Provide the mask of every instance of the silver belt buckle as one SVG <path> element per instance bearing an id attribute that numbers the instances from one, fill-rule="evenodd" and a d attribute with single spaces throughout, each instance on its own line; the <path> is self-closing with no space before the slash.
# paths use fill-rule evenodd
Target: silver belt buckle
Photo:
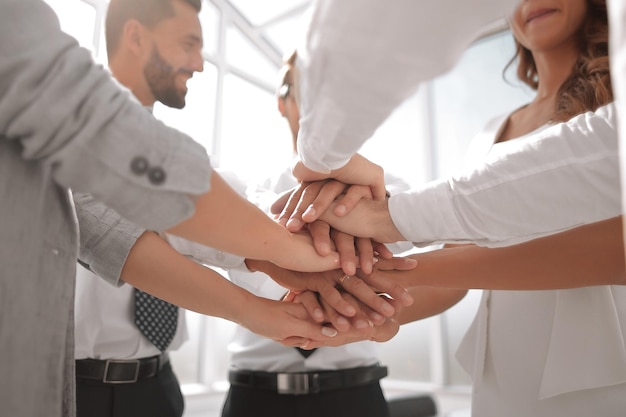
<path id="1" fill-rule="evenodd" d="M 115 384 L 120 384 L 133 383 L 137 382 L 138 378 L 139 371 L 140 365 L 140 360 L 136 359 L 134 360 L 107 360 L 105 366 L 103 381 L 104 383 Z M 113 363 L 128 364 L 135 364 L 135 370 L 133 379 L 119 380 L 109 380 L 108 377 L 109 365 Z"/>
<path id="2" fill-rule="evenodd" d="M 313 386 L 310 387 L 309 374 L 303 373 L 279 373 L 277 376 L 277 389 L 279 394 L 302 395 L 308 394 L 312 392 L 319 392 L 319 386 L 318 382 L 319 378 L 319 374 L 313 374 Z"/>

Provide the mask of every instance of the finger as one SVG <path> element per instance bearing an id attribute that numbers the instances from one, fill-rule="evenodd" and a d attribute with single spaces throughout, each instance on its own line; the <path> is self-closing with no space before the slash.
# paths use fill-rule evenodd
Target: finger
<path id="1" fill-rule="evenodd" d="M 318 299 L 316 294 L 310 291 L 306 291 L 295 298 L 295 302 L 298 302 L 302 304 L 313 320 L 319 323 L 324 322 L 325 318 L 323 308 Z"/>
<path id="2" fill-rule="evenodd" d="M 301 195 L 306 187 L 306 183 L 301 183 L 293 190 L 289 196 L 286 204 L 276 219 L 281 226 L 286 226 L 287 223 L 291 215 L 296 208 L 296 207 Z"/>
<path id="3" fill-rule="evenodd" d="M 301 229 L 305 223 L 302 219 L 302 215 L 308 208 L 311 203 L 315 200 L 326 181 L 317 181 L 308 183 L 307 185 L 303 190 L 297 203 L 286 224 L 287 229 L 293 232 Z"/>
<path id="4" fill-rule="evenodd" d="M 342 216 L 348 213 L 357 205 L 360 200 L 364 198 L 371 199 L 373 198 L 372 193 L 370 187 L 361 185 L 352 185 L 346 190 L 345 194 L 340 197 L 336 200 L 336 204 L 334 209 L 334 213 L 338 216 Z"/>
<path id="5" fill-rule="evenodd" d="M 328 223 L 321 221 L 316 221 L 309 224 L 308 229 L 312 237 L 314 246 L 317 252 L 322 256 L 328 255 L 330 253 L 334 246 L 330 236 L 330 226 Z"/>
<path id="6" fill-rule="evenodd" d="M 338 313 L 334 308 L 330 307 L 323 298 L 321 301 L 322 307 L 324 308 L 326 319 L 340 332 L 345 332 L 349 331 L 351 327 L 351 323 L 349 319 Z M 345 293 L 341 293 L 341 295 L 345 301 L 349 303 L 356 309 L 358 308 L 358 304 L 351 299 L 349 294 Z"/>
<path id="7" fill-rule="evenodd" d="M 343 288 L 351 294 L 357 299 L 377 312 L 387 317 L 391 316 L 395 313 L 395 309 L 390 303 L 379 297 L 377 293 L 367 284 L 361 279 L 357 277 L 350 277 L 343 280 L 341 284 Z"/>
<path id="8" fill-rule="evenodd" d="M 357 257 L 356 255 L 354 237 L 339 231 L 333 229 L 331 232 L 331 236 L 336 247 L 336 249 L 340 256 L 340 262 L 342 270 L 349 275 L 353 275 L 356 273 Z"/>
<path id="9" fill-rule="evenodd" d="M 357 249 L 359 257 L 360 263 L 360 267 L 364 273 L 369 274 L 372 272 L 373 265 L 374 251 L 373 247 L 372 240 L 368 238 L 355 238 L 355 242 Z"/>
<path id="10" fill-rule="evenodd" d="M 364 281 L 364 285 L 375 288 L 380 292 L 386 293 L 392 298 L 401 302 L 405 306 L 409 306 L 413 304 L 413 298 L 406 289 L 395 282 L 394 280 L 383 274 L 378 270 L 378 263 L 377 268 L 372 274 L 359 276 Z M 384 314 L 384 313 L 372 306 L 375 310 Z"/>
<path id="11" fill-rule="evenodd" d="M 342 297 L 340 293 L 335 286 L 326 281 L 322 282 L 322 280 L 315 280 L 319 283 L 317 290 L 323 300 L 333 309 L 337 311 L 337 313 L 346 317 L 353 317 L 356 313 L 356 309 Z"/>
<path id="12" fill-rule="evenodd" d="M 374 241 L 372 241 L 374 250 L 377 253 L 380 258 L 387 259 L 391 259 L 393 256 L 393 252 L 387 248 L 385 244 Z"/>
<path id="13" fill-rule="evenodd" d="M 409 257 L 393 257 L 389 259 L 380 259 L 377 263 L 375 268 L 381 271 L 390 270 L 409 270 L 413 269 L 418 266 L 417 260 Z"/>
<path id="14" fill-rule="evenodd" d="M 283 192 L 275 202 L 270 206 L 270 210 L 271 214 L 280 214 L 283 210 L 287 204 L 292 192 L 293 192 L 295 188 L 294 189 Z"/>
<path id="15" fill-rule="evenodd" d="M 318 219 L 320 215 L 328 209 L 335 199 L 343 193 L 346 188 L 346 184 L 335 180 L 327 180 L 313 201 L 305 210 L 303 214 L 302 219 L 307 222 L 311 222 Z"/>
<path id="16" fill-rule="evenodd" d="M 282 340 L 277 341 L 285 346 L 290 347 L 299 347 L 305 344 L 308 344 L 309 339 L 308 339 L 301 337 L 291 336 L 293 337 L 288 337 Z"/>

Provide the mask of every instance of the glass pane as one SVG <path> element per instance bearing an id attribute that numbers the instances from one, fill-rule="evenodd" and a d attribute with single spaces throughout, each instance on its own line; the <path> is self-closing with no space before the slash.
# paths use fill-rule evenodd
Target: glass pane
<path id="1" fill-rule="evenodd" d="M 221 141 L 220 168 L 227 170 L 234 170 L 242 180 L 251 180 L 268 177 L 290 164 L 292 159 L 291 134 L 286 120 L 281 117 L 277 107 L 277 100 L 275 95 L 259 88 L 233 75 L 227 75 L 224 80 L 223 115 Z"/>
<path id="2" fill-rule="evenodd" d="M 203 50 L 211 56 L 217 52 L 219 41 L 219 32 L 220 12 L 213 4 L 208 1 L 203 1 L 201 12 L 199 16 L 202 27 L 204 46 Z"/>
<path id="3" fill-rule="evenodd" d="M 168 125 L 178 129 L 187 134 L 204 146 L 207 150 L 211 149 L 213 139 L 214 120 L 216 96 L 216 87 L 217 71 L 214 66 L 205 62 L 204 71 L 200 73 L 195 73 L 191 79 L 187 82 L 188 89 L 185 108 L 180 110 L 167 107 L 157 102 L 154 107 L 154 115 Z"/>
<path id="4" fill-rule="evenodd" d="M 397 109 L 392 114 L 379 128 L 371 139 L 366 142 L 361 151 L 364 156 L 383 167 L 385 172 L 404 179 L 408 184 L 414 186 L 430 179 L 429 160 L 430 156 L 428 140 L 424 140 L 424 133 L 427 129 L 427 122 L 423 116 L 426 112 L 424 101 L 421 96 L 421 91 L 410 98 Z"/>
<path id="5" fill-rule="evenodd" d="M 93 42 L 94 36 L 96 12 L 93 6 L 79 0 L 43 0 L 53 8 L 59 18 L 61 29 L 68 34 L 76 38 L 80 45 L 88 49 L 93 50 L 94 46 Z"/>
<path id="6" fill-rule="evenodd" d="M 385 365 L 389 368 L 389 380 L 397 380 L 411 382 L 428 382 L 431 378 L 430 370 L 431 366 L 430 344 L 431 330 L 433 323 L 431 318 L 419 321 L 402 325 L 397 335 L 387 342 L 380 344 L 380 353 L 381 363 Z"/>
<path id="7" fill-rule="evenodd" d="M 454 69 L 432 83 L 433 117 L 433 128 L 438 148 L 438 175 L 445 176 L 453 173 L 455 168 L 462 165 L 467 147 L 473 136 L 481 130 L 488 120 L 496 116 L 512 110 L 530 101 L 533 95 L 518 83 L 514 75 L 507 72 L 507 82 L 503 78 L 503 70 L 514 53 L 514 46 L 511 34 L 507 31 L 478 42 L 467 51 Z"/>
<path id="8" fill-rule="evenodd" d="M 267 59 L 264 55 L 245 38 L 239 30 L 233 27 L 229 27 L 227 31 L 226 44 L 226 59 L 228 64 L 248 73 L 256 78 L 268 80 L 277 80 L 278 76 L 278 67 Z"/>

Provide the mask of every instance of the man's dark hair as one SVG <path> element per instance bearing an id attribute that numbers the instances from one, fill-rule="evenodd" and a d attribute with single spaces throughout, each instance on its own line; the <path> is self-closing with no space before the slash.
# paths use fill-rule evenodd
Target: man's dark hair
<path id="1" fill-rule="evenodd" d="M 134 19 L 140 22 L 145 26 L 150 28 L 157 24 L 163 20 L 174 16 L 174 10 L 172 4 L 175 1 L 181 1 L 190 5 L 199 13 L 201 9 L 202 0 L 111 0 L 108 7 L 105 23 L 105 33 L 107 49 L 107 53 L 109 57 L 117 50 L 125 23 L 130 19 Z"/>

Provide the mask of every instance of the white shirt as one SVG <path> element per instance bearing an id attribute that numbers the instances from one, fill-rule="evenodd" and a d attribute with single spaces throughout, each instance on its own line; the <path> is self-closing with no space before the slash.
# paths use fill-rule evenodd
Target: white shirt
<path id="1" fill-rule="evenodd" d="M 523 417 L 622 416 L 626 407 L 626 351 L 624 336 L 626 332 L 626 286 L 598 286 L 584 288 L 542 291 L 484 291 L 475 319 L 463 339 L 457 352 L 457 359 L 473 378 L 472 415 L 483 417 Z M 478 160 L 509 142 L 517 142 L 520 138 L 494 145 L 495 134 L 505 118 L 499 117 L 488 124 L 485 130 L 475 137 L 470 147 L 469 158 Z M 597 205 L 619 207 L 619 201 L 596 200 Z M 580 211 L 581 220 L 588 216 L 594 222 L 594 214 L 582 207 Z M 619 186 L 617 169 L 614 165 L 614 187 L 617 195 Z M 549 126 L 544 126 L 530 135 L 545 131 Z M 546 189 L 560 185 L 547 183 Z M 573 205 L 570 210 L 579 211 L 579 206 Z"/>
<path id="2" fill-rule="evenodd" d="M 77 267 L 75 307 L 75 359 L 89 358 L 102 359 L 134 359 L 157 355 L 161 352 L 144 336 L 134 322 L 134 287 L 125 284 L 119 288 L 111 285 L 84 268 Z M 224 268 L 242 268 L 243 258 L 187 241 L 179 237 L 167 235 L 166 240 L 181 253 L 191 257 L 194 261 Z M 184 309 L 179 308 L 177 331 L 167 351 L 177 350 L 188 338 Z"/>

